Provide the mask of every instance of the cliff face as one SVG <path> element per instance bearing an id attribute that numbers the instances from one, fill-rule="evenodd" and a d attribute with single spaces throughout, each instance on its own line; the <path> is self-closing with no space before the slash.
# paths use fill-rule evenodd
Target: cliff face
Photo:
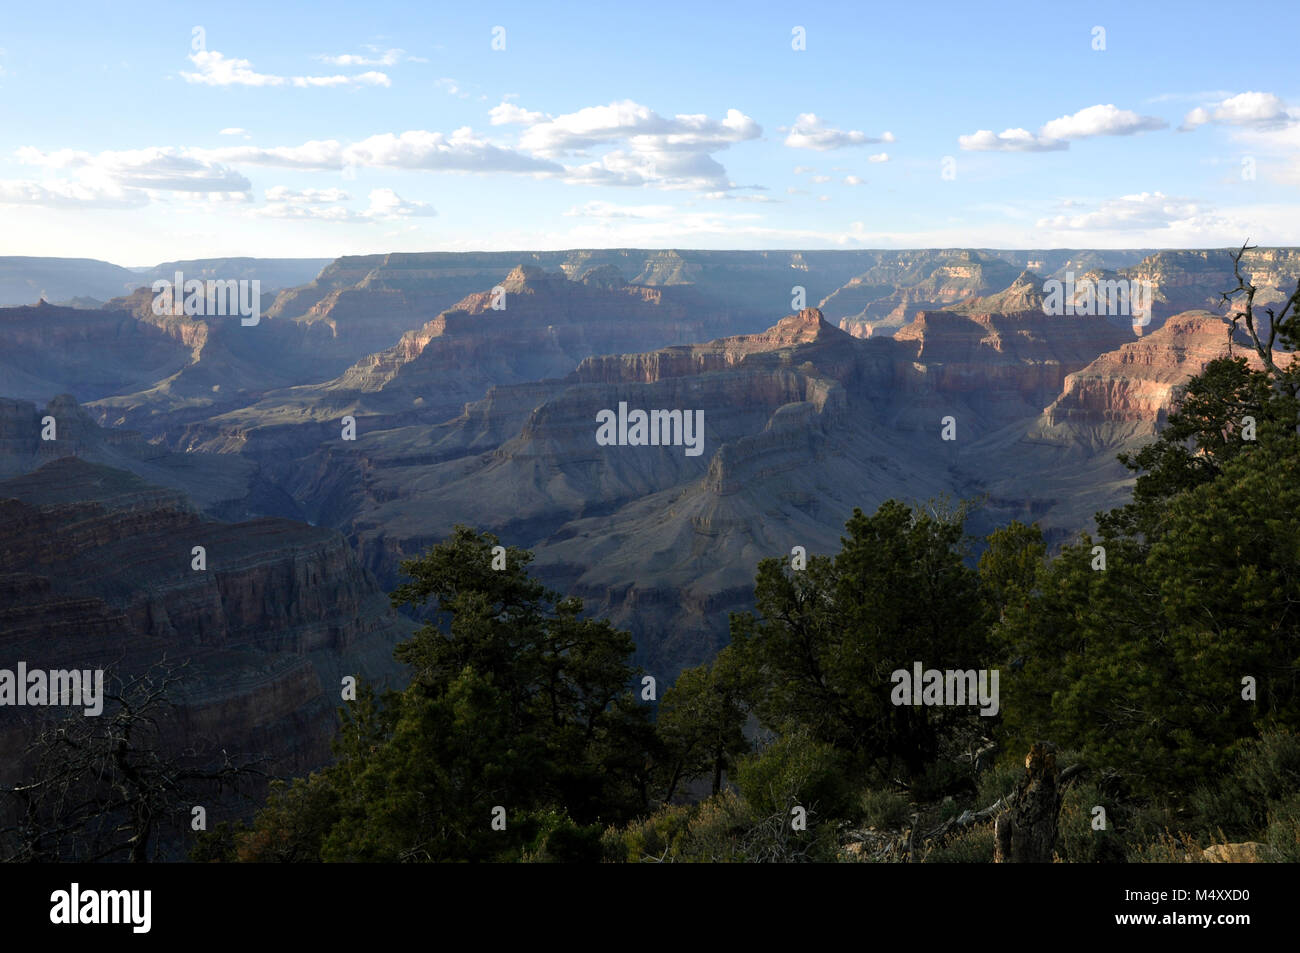
<path id="1" fill-rule="evenodd" d="M 0 309 L 0 396 L 44 401 L 57 393 L 70 392 L 82 401 L 151 385 L 154 381 L 173 373 L 188 363 L 191 347 L 156 327 L 144 324 L 124 310 L 98 311 L 58 307 L 43 302 L 33 306 Z"/>
<path id="2" fill-rule="evenodd" d="M 972 251 L 948 250 L 929 253 L 900 253 L 891 261 L 883 261 L 825 298 L 820 306 L 840 328 L 858 337 L 889 335 L 907 323 L 917 311 L 938 309 L 1007 288 L 1016 279 L 1017 269 L 1005 261 Z"/>
<path id="3" fill-rule="evenodd" d="M 900 392 L 912 394 L 911 401 L 932 415 L 946 401 L 958 399 L 976 411 L 978 432 L 986 432 L 1037 412 L 1059 394 L 1068 374 L 1081 369 L 1098 356 L 1134 337 L 1098 316 L 1046 316 L 1039 310 L 1010 315 L 981 313 L 923 312 L 892 339 L 901 353 L 895 364 L 894 385 Z"/>
<path id="4" fill-rule="evenodd" d="M 609 355 L 587 358 L 570 375 L 569 380 L 584 383 L 644 382 L 650 383 L 672 377 L 678 377 L 731 368 L 751 355 L 827 342 L 844 344 L 843 335 L 827 324 L 818 309 L 805 309 L 796 314 L 787 316 L 765 332 L 727 337 L 704 344 L 670 347 L 644 353 Z"/>
<path id="5" fill-rule="evenodd" d="M 1026 269 L 1005 290 L 992 295 L 973 298 L 949 310 L 970 314 L 999 315 L 1044 314 L 1045 295 L 1043 289 L 1046 280 L 1031 270 Z"/>
<path id="6" fill-rule="evenodd" d="M 1229 250 L 1162 251 L 1143 256 L 1136 252 L 1002 252 L 952 249 L 923 252 L 878 253 L 878 262 L 824 298 L 821 305 L 831 321 L 858 337 L 889 335 L 912 320 L 918 311 L 946 309 L 972 313 L 1010 314 L 1041 310 L 1044 281 L 1048 278 L 1081 282 L 1083 278 L 1150 282 L 1153 301 L 1151 320 L 1138 333 L 1151 333 L 1170 315 L 1192 310 L 1212 310 L 1222 313 L 1220 295 L 1235 285 Z M 1283 301 L 1295 288 L 1300 272 L 1300 252 L 1295 249 L 1254 249 L 1244 253 L 1242 271 L 1258 288 L 1257 303 L 1268 304 Z M 1018 274 L 1013 262 L 1025 263 Z"/>
<path id="7" fill-rule="evenodd" d="M 1156 425 L 1169 409 L 1175 388 L 1203 369 L 1211 360 L 1228 355 L 1229 322 L 1217 315 L 1202 311 L 1172 316 L 1156 332 L 1102 355 L 1086 367 L 1067 376 L 1061 395 L 1043 412 L 1049 426 L 1074 421 L 1087 423 L 1132 422 Z M 1261 363 L 1248 346 L 1239 338 L 1233 354 L 1246 357 L 1251 366 L 1258 368 Z M 1290 356 L 1278 355 L 1279 362 L 1284 365 Z"/>
<path id="8" fill-rule="evenodd" d="M 698 341 L 735 330 L 740 321 L 732 310 L 704 304 L 689 290 L 648 287 L 624 283 L 612 267 L 586 269 L 577 279 L 521 264 L 417 329 L 403 334 L 397 344 L 355 363 L 337 378 L 322 384 L 272 392 L 253 404 L 208 419 L 170 435 L 176 450 L 237 451 L 275 469 L 295 494 L 300 488 L 292 461 L 321 451 L 323 443 L 341 438 L 339 419 L 352 415 L 362 433 L 418 425 L 432 428 L 455 416 L 495 386 L 564 376 L 592 354 L 635 352 L 678 342 Z M 493 309 L 494 286 L 504 289 L 503 309 Z"/>
<path id="9" fill-rule="evenodd" d="M 61 394 L 41 407 L 31 402 L 0 398 L 0 478 L 28 473 L 53 460 L 71 457 L 127 471 L 150 483 L 184 495 L 208 516 L 236 520 L 258 515 L 301 516 L 295 502 L 266 479 L 256 462 L 234 456 L 198 453 L 178 455 L 147 441 L 137 431 L 100 427 L 70 394 Z M 52 417 L 52 430 L 42 421 Z"/>
<path id="10" fill-rule="evenodd" d="M 87 405 L 100 423 L 141 428 L 151 436 L 253 401 L 272 389 L 316 382 L 336 374 L 365 351 L 354 342 L 336 340 L 329 327 L 268 318 L 264 310 L 256 325 L 243 326 L 238 316 L 186 316 L 179 304 L 164 308 L 163 314 L 154 314 L 154 292 L 144 286 L 132 294 L 109 302 L 104 308 L 130 312 L 142 326 L 155 328 L 189 350 L 187 361 L 173 371 L 156 376 L 144 389 L 124 387 Z M 265 290 L 261 299 L 264 306 L 271 302 Z"/>
<path id="11" fill-rule="evenodd" d="M 1153 309 L 1155 321 L 1146 331 L 1154 330 L 1166 317 L 1189 311 L 1208 311 L 1219 314 L 1226 314 L 1220 295 L 1236 285 L 1229 250 L 1180 250 L 1155 253 L 1136 265 L 1118 270 L 1121 277 L 1151 282 L 1153 289 Z M 1264 306 L 1285 300 L 1295 289 L 1300 273 L 1300 249 L 1254 249 L 1246 252 L 1242 259 L 1242 270 L 1248 281 L 1257 286 L 1256 306 Z"/>
<path id="12" fill-rule="evenodd" d="M 181 495 L 154 487 L 125 472 L 68 457 L 52 461 L 36 472 L 0 482 L 0 647 L 6 660 L 25 660 L 30 668 L 104 668 L 124 674 L 140 672 L 163 657 L 189 660 L 190 681 L 180 691 L 183 720 L 195 735 L 175 743 L 209 741 L 233 753 L 268 756 L 270 771 L 301 773 L 326 761 L 342 674 L 393 680 L 399 673 L 390 651 L 410 631 L 337 533 L 286 520 L 268 519 L 231 524 L 200 519 Z M 206 549 L 206 570 L 193 569 L 194 546 Z M 22 750 L 11 719 L 6 752 Z M 5 757 L 6 775 L 17 766 Z M 15 711 L 0 709 L 0 719 Z"/>
<path id="13" fill-rule="evenodd" d="M 623 283 L 613 269 L 592 271 L 577 281 L 530 266 L 517 266 L 500 281 L 502 309 L 492 307 L 496 296 L 491 290 L 474 293 L 415 332 L 406 333 L 396 346 L 369 358 L 344 373 L 331 389 L 401 395 L 405 403 L 423 397 L 423 408 L 442 407 L 454 411 L 482 394 L 491 385 L 566 375 L 587 355 L 633 351 L 701 340 L 731 329 L 735 319 L 724 311 L 686 306 L 699 303 L 671 291 Z"/>
<path id="14" fill-rule="evenodd" d="M 833 453 L 833 436 L 841 426 L 856 429 L 845 385 L 870 368 L 885 390 L 885 364 L 863 351 L 866 346 L 828 325 L 815 308 L 786 317 L 766 332 L 643 354 L 590 358 L 562 380 L 499 387 L 433 434 L 412 427 L 357 440 L 353 475 L 335 461 L 316 470 L 321 495 L 349 499 L 349 511 L 337 512 L 367 564 L 387 580 L 397 562 L 442 537 L 455 521 L 490 527 L 531 546 L 551 536 L 553 544 L 538 546 L 542 577 L 589 601 L 589 608 L 638 630 L 642 657 L 666 673 L 704 658 L 717 646 L 718 620 L 745 603 L 752 584 L 753 535 L 782 527 L 785 505 L 758 502 L 776 486 L 802 506 L 837 513 L 847 479 L 841 463 L 832 468 L 839 490 L 814 503 L 815 489 L 790 493 L 793 484 Z M 595 439 L 597 413 L 620 405 L 704 414 L 699 455 L 689 455 L 684 444 L 657 446 L 600 446 Z M 689 631 L 677 631 L 685 614 L 703 621 Z"/>

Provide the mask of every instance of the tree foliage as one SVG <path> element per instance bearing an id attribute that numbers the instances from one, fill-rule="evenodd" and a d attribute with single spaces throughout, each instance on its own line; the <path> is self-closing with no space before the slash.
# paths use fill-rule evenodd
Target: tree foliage
<path id="1" fill-rule="evenodd" d="M 496 538 L 461 526 L 421 558 L 402 563 L 411 580 L 393 593 L 394 604 L 428 605 L 434 617 L 395 653 L 413 672 L 407 689 L 379 698 L 368 690 L 349 706 L 336 747 L 337 763 L 281 791 L 248 831 L 235 836 L 235 855 L 252 861 L 305 854 L 321 860 L 419 861 L 517 859 L 528 851 L 554 854 L 581 826 L 623 822 L 645 808 L 652 766 L 653 729 L 644 706 L 635 701 L 629 687 L 636 672 L 627 661 L 634 647 L 628 635 L 602 620 L 583 618 L 581 600 L 559 597 L 526 575 L 530 554 L 510 547 L 502 571 L 491 568 Z M 495 809 L 503 808 L 504 831 L 492 825 Z"/>

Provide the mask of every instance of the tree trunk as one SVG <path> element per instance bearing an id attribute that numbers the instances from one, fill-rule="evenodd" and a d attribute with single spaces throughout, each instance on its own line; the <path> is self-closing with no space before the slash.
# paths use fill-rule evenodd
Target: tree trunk
<path id="1" fill-rule="evenodd" d="M 1051 863 L 1057 835 L 1062 795 L 1055 755 L 1055 745 L 1039 742 L 1032 746 L 1026 760 L 1026 774 L 1009 808 L 998 817 L 995 824 L 995 863 Z"/>

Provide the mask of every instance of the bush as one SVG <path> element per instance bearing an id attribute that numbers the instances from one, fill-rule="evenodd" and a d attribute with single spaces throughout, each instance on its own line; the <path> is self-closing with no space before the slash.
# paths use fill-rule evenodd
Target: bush
<path id="1" fill-rule="evenodd" d="M 1241 788 L 1239 780 L 1230 776 L 1219 785 L 1200 785 L 1188 796 L 1188 804 L 1194 816 L 1192 827 L 1199 833 L 1207 834 L 1217 831 L 1223 831 L 1232 836 L 1248 836 L 1260 827 L 1260 812 Z"/>
<path id="2" fill-rule="evenodd" d="M 860 805 L 864 825 L 879 830 L 890 830 L 906 827 L 910 821 L 912 810 L 911 803 L 903 794 L 887 789 L 868 789 L 861 794 Z"/>
<path id="3" fill-rule="evenodd" d="M 1122 863 L 1125 859 L 1125 850 L 1119 822 L 1122 809 L 1118 803 L 1103 792 L 1098 785 L 1091 783 L 1073 784 L 1067 791 L 1062 802 L 1058 831 L 1058 852 L 1063 862 L 1072 863 Z M 1105 809 L 1105 829 L 1094 829 L 1094 809 L 1098 806 Z"/>
<path id="4" fill-rule="evenodd" d="M 610 827 L 601 838 L 603 856 L 606 861 L 634 863 L 676 859 L 685 846 L 690 825 L 698 811 L 697 805 L 665 805 L 646 818 L 632 823 L 622 829 Z"/>
<path id="5" fill-rule="evenodd" d="M 726 791 L 693 806 L 666 806 L 647 819 L 629 825 L 621 830 L 609 829 L 602 838 L 606 859 L 645 862 L 660 860 L 667 862 L 784 862 L 835 861 L 838 850 L 839 824 L 819 823 L 813 810 L 809 810 L 807 831 L 792 830 L 789 812 L 760 813 L 734 792 Z"/>
<path id="6" fill-rule="evenodd" d="M 1300 792 L 1300 735 L 1282 728 L 1263 732 L 1260 737 L 1245 743 L 1235 773 L 1245 791 L 1256 803 L 1284 800 Z"/>
<path id="7" fill-rule="evenodd" d="M 1196 863 L 1205 862 L 1203 856 L 1203 845 L 1190 835 L 1185 833 L 1176 836 L 1168 831 L 1164 831 L 1150 840 L 1131 844 L 1126 851 L 1126 861 L 1130 863 Z"/>
<path id="8" fill-rule="evenodd" d="M 994 835 L 992 823 L 973 827 L 949 838 L 944 844 L 930 849 L 923 857 L 923 863 L 994 863 Z"/>
<path id="9" fill-rule="evenodd" d="M 971 770 L 969 766 L 949 761 L 940 760 L 927 765 L 921 775 L 913 780 L 910 790 L 911 795 L 916 802 L 921 803 L 938 800 L 951 795 L 970 795 L 972 787 Z"/>
<path id="10" fill-rule="evenodd" d="M 522 862 L 545 863 L 598 863 L 603 857 L 602 831 L 599 825 L 579 826 L 563 811 L 552 810 L 538 815 L 532 819 L 539 829 L 521 857 Z"/>
<path id="11" fill-rule="evenodd" d="M 978 810 L 991 806 L 1000 799 L 1009 798 L 1014 794 L 1024 774 L 1023 755 L 1019 759 L 997 762 L 980 775 L 978 783 L 976 801 Z"/>
<path id="12" fill-rule="evenodd" d="M 1278 853 L 1278 861 L 1285 863 L 1300 863 L 1300 796 L 1294 795 L 1285 801 L 1276 802 L 1270 813 L 1265 841 Z"/>
<path id="13" fill-rule="evenodd" d="M 740 761 L 736 770 L 736 783 L 745 802 L 757 816 L 781 815 L 789 817 L 792 806 L 799 805 L 825 819 L 851 817 L 853 813 L 853 798 L 846 776 L 846 757 L 832 745 L 815 741 L 803 730 L 781 737 L 765 749 Z"/>
<path id="14" fill-rule="evenodd" d="M 1193 827 L 1200 833 L 1225 834 L 1237 838 L 1254 838 L 1273 823 L 1274 815 L 1284 818 L 1289 816 L 1284 804 L 1300 792 L 1300 737 L 1291 731 L 1274 729 L 1263 732 L 1260 737 L 1243 743 L 1232 764 L 1231 772 L 1217 783 L 1198 787 L 1188 798 L 1188 804 L 1195 816 Z"/>

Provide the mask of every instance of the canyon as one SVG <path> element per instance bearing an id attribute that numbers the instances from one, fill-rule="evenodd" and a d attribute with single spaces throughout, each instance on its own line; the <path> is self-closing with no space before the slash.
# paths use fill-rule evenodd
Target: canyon
<path id="1" fill-rule="evenodd" d="M 265 279 L 260 324 L 153 312 L 147 284 L 98 265 L 3 264 L 15 287 L 112 288 L 95 308 L 34 301 L 0 309 L 0 639 L 4 658 L 55 669 L 105 663 L 136 671 L 165 654 L 191 659 L 198 679 L 181 701 L 189 732 L 270 757 L 278 773 L 301 773 L 325 761 L 342 674 L 396 684 L 392 648 L 422 620 L 393 613 L 384 595 L 403 579 L 399 566 L 465 523 L 535 552 L 538 578 L 634 634 L 638 662 L 664 684 L 726 643 L 728 612 L 749 609 L 758 559 L 837 550 L 845 519 L 889 499 L 973 501 L 968 530 L 977 537 L 1012 519 L 1039 522 L 1053 546 L 1090 527 L 1093 514 L 1121 502 L 1132 477 L 1114 458 L 1157 434 L 1184 381 L 1229 348 L 1229 325 L 1218 296 L 1234 284 L 1228 251 L 938 249 L 905 251 L 740 252 L 610 249 L 533 252 L 392 254 L 338 258 L 301 277 L 309 263 L 181 262 L 187 276 L 299 278 L 291 287 Z M 1152 322 L 1139 328 L 1125 315 L 1044 314 L 1045 282 L 1065 276 L 1152 283 Z M 601 414 L 619 406 L 701 412 L 704 449 L 598 440 Z M 1251 249 L 1242 262 L 1268 304 L 1294 291 L 1300 254 L 1293 249 Z M 21 732 L 0 724 L 0 749 L 21 751 Z M 206 546 L 208 570 L 190 569 L 193 546 Z M 57 422 L 57 439 L 42 439 L 45 419 Z"/>

